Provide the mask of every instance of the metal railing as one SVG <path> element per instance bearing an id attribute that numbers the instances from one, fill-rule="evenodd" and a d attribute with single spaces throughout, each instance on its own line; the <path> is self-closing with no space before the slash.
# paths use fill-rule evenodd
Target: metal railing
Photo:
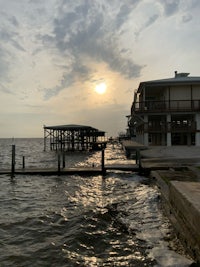
<path id="1" fill-rule="evenodd" d="M 133 102 L 131 110 L 132 114 L 135 112 L 149 113 L 150 112 L 168 112 L 187 111 L 200 111 L 200 100 L 171 100 L 169 101 L 147 101 L 137 102 Z"/>
<path id="2" fill-rule="evenodd" d="M 142 124 L 138 128 L 137 126 L 137 131 L 141 132 L 156 133 L 161 133 L 174 132 L 172 133 L 179 132 L 196 132 L 197 129 L 195 120 L 188 123 L 182 122 L 162 122 L 150 123 L 152 122 Z"/>

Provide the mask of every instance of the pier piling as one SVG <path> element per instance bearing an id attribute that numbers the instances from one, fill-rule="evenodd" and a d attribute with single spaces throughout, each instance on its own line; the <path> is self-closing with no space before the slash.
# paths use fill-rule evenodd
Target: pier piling
<path id="1" fill-rule="evenodd" d="M 62 156 L 62 166 L 64 170 L 65 167 L 65 151 L 63 151 Z"/>
<path id="2" fill-rule="evenodd" d="M 22 159 L 22 168 L 25 169 L 25 156 L 23 156 Z"/>
<path id="3" fill-rule="evenodd" d="M 59 151 L 58 153 L 58 172 L 60 172 L 61 168 L 60 169 L 61 161 L 61 155 Z"/>
<path id="4" fill-rule="evenodd" d="M 102 155 L 101 153 L 102 157 L 101 164 L 102 173 L 105 174 L 105 151 L 106 150 L 102 149 Z"/>
<path id="5" fill-rule="evenodd" d="M 12 154 L 11 169 L 11 177 L 14 177 L 15 169 L 15 145 L 12 145 Z"/>

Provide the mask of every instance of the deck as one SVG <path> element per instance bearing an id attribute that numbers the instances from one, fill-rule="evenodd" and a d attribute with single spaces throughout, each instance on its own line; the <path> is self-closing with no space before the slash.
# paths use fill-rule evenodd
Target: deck
<path id="1" fill-rule="evenodd" d="M 121 171 L 136 172 L 140 171 L 138 165 L 134 164 L 115 164 L 113 165 L 106 165 L 103 169 L 100 167 L 80 167 L 66 168 L 62 168 L 59 170 L 55 168 L 31 168 L 19 169 L 15 169 L 14 174 L 15 175 L 75 175 L 73 174 L 82 175 L 100 175 L 104 174 L 108 171 L 114 171 L 116 170 Z M 4 169 L 0 170 L 0 175 L 12 175 L 12 173 L 11 169 Z"/>

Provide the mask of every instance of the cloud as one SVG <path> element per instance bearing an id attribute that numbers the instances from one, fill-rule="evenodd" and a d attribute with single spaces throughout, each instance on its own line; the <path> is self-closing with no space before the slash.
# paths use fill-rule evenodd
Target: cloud
<path id="1" fill-rule="evenodd" d="M 192 19 L 193 18 L 191 14 L 186 14 L 182 16 L 182 22 L 185 23 L 190 22 Z"/>
<path id="2" fill-rule="evenodd" d="M 43 90 L 42 90 L 44 94 L 44 100 L 48 100 L 53 97 L 59 94 L 59 92 L 71 86 L 76 82 L 78 81 L 81 82 L 88 81 L 86 80 L 90 79 L 91 71 L 86 65 L 82 65 L 82 64 L 76 61 L 72 64 L 70 71 L 66 71 L 63 75 L 61 80 L 59 84 L 53 88 L 47 88 Z"/>
<path id="3" fill-rule="evenodd" d="M 166 16 L 170 16 L 174 14 L 178 11 L 180 2 L 180 0 L 162 0 L 159 2 L 163 5 L 164 9 L 164 12 Z"/>
<path id="4" fill-rule="evenodd" d="M 68 74 L 63 76 L 63 79 L 67 79 L 71 76 L 70 82 L 65 82 L 69 86 L 77 79 L 75 79 L 79 74 L 81 79 L 85 80 L 89 78 L 92 71 L 87 67 L 85 61 L 105 62 L 113 72 L 117 72 L 126 78 L 129 79 L 139 76 L 142 66 L 134 62 L 132 58 L 130 58 L 122 52 L 119 43 L 119 29 L 125 22 L 131 10 L 129 6 L 124 4 L 119 7 L 119 2 L 114 0 L 114 5 L 109 3 L 101 4 L 96 1 L 77 1 L 75 2 L 70 0 L 68 1 L 61 1 L 56 17 L 54 20 L 52 35 L 42 35 L 38 36 L 47 47 L 51 47 L 54 45 L 61 57 L 66 57 L 66 65 L 70 62 Z M 47 89 L 45 99 L 48 99 L 61 91 L 63 87 L 62 88 L 62 83 L 57 88 L 51 89 Z M 113 16 L 113 21 L 108 23 L 107 13 L 109 13 Z M 131 6 L 136 5 L 137 1 L 127 1 Z M 115 11 L 115 16 L 113 13 L 113 8 Z"/>
<path id="5" fill-rule="evenodd" d="M 5 53 L 4 54 L 4 49 L 2 49 L 1 45 L 0 48 L 0 79 L 6 81 L 4 80 L 8 80 L 8 71 L 9 69 L 8 64 L 9 66 L 8 60 Z"/>
<path id="6" fill-rule="evenodd" d="M 153 14 L 155 15 L 150 16 L 147 21 L 146 21 L 144 26 L 145 28 L 148 27 L 154 23 L 159 17 L 159 15 L 157 14 Z"/>
<path id="7" fill-rule="evenodd" d="M 8 94 L 13 94 L 14 96 L 14 92 L 13 92 L 9 89 L 4 86 L 4 85 L 0 83 L 0 92 L 2 92 Z"/>

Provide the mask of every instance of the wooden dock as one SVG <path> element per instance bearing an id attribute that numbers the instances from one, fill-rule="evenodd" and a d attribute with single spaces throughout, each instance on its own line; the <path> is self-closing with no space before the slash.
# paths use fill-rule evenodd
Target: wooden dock
<path id="1" fill-rule="evenodd" d="M 136 163 L 138 163 L 137 160 L 140 160 L 140 151 L 143 150 L 147 149 L 147 147 L 142 144 L 132 140 L 123 140 L 122 143 L 122 145 L 125 151 L 127 158 L 134 157 L 136 159 Z"/>
<path id="2" fill-rule="evenodd" d="M 0 175 L 47 175 L 75 175 L 99 175 L 106 174 L 107 171 L 112 171 L 116 170 L 123 171 L 136 172 L 140 171 L 138 165 L 132 164 L 122 164 L 118 165 L 116 164 L 114 165 L 105 165 L 103 169 L 100 167 L 83 167 L 63 168 L 59 169 L 59 170 L 55 168 L 31 168 L 19 169 L 15 169 L 14 174 L 13 174 L 11 169 L 4 169 L 0 170 Z"/>
<path id="3" fill-rule="evenodd" d="M 123 146 L 126 151 L 126 149 L 131 150 L 138 150 L 136 149 L 143 150 L 148 148 L 144 145 L 135 141 L 131 140 L 123 140 L 122 143 Z"/>
<path id="4" fill-rule="evenodd" d="M 81 167 L 59 168 L 61 169 L 55 168 L 28 168 L 15 169 L 14 174 L 12 169 L 0 169 L 0 175 L 42 175 L 46 176 L 59 175 L 81 175 L 85 176 L 100 175 L 104 175 L 108 172 L 116 171 L 131 172 L 136 172 L 140 174 L 149 174 L 153 170 L 167 170 L 171 168 L 181 168 L 189 165 L 193 165 L 197 162 L 194 159 L 191 163 L 189 159 L 183 161 L 181 160 L 174 161 L 173 159 L 141 159 L 141 165 L 135 164 L 107 164 L 102 169 L 102 166 L 96 167 Z"/>

